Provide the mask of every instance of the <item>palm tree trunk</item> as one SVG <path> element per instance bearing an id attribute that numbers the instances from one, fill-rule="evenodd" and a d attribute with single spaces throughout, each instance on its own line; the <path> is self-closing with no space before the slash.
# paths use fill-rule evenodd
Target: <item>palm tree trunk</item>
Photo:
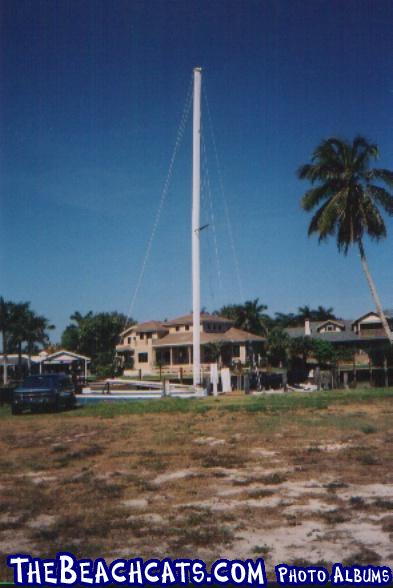
<path id="1" fill-rule="evenodd" d="M 363 245 L 361 241 L 359 241 L 359 247 L 360 257 L 363 269 L 373 298 L 375 303 L 376 308 L 389 342 L 393 345 L 393 333 L 390 329 L 388 322 L 382 308 L 381 302 L 371 275 L 368 266 Z"/>

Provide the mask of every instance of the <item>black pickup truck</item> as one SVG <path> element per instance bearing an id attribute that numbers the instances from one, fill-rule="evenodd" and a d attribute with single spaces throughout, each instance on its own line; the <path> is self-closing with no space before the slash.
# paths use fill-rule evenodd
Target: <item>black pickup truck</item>
<path id="1" fill-rule="evenodd" d="M 25 378 L 22 385 L 18 387 L 14 390 L 11 408 L 13 414 L 20 414 L 25 410 L 39 410 L 48 409 L 56 411 L 62 408 L 72 408 L 75 403 L 75 397 L 74 386 L 70 377 L 65 374 L 45 374 L 41 375 L 32 375 Z"/>

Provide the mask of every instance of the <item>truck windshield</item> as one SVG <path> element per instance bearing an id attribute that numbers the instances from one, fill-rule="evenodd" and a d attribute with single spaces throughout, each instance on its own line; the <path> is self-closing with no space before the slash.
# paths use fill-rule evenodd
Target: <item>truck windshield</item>
<path id="1" fill-rule="evenodd" d="M 26 378 L 25 379 L 23 383 L 23 387 L 28 388 L 45 388 L 50 387 L 54 385 L 54 378 L 49 376 L 30 376 Z"/>

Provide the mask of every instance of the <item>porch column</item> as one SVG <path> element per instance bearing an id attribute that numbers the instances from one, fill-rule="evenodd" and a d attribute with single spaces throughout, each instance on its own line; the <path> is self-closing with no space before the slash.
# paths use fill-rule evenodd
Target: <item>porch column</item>
<path id="1" fill-rule="evenodd" d="M 87 379 L 87 360 L 84 360 L 84 376 L 86 382 Z"/>
<path id="2" fill-rule="evenodd" d="M 6 355 L 3 355 L 3 384 L 6 385 L 7 385 L 8 381 L 8 360 Z"/>
<path id="3" fill-rule="evenodd" d="M 192 362 L 192 358 L 191 347 L 189 346 L 187 347 L 188 357 L 188 364 L 190 365 Z"/>
<path id="4" fill-rule="evenodd" d="M 43 362 L 41 361 L 39 365 L 39 372 L 41 376 L 42 374 L 42 366 Z"/>
<path id="5" fill-rule="evenodd" d="M 384 373 L 385 387 L 388 387 L 389 383 L 388 382 L 388 374 L 387 357 L 385 353 L 384 362 Z"/>

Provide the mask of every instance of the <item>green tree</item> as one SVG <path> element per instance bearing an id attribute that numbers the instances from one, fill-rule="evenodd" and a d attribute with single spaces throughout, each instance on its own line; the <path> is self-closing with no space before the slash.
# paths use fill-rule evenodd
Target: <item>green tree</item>
<path id="1" fill-rule="evenodd" d="M 11 307 L 12 303 L 8 301 L 5 301 L 1 295 L 0 300 L 0 330 L 2 337 L 2 349 L 4 354 L 7 354 L 8 350 L 8 339 L 10 334 L 11 324 L 11 315 L 12 309 Z"/>
<path id="2" fill-rule="evenodd" d="M 242 329 L 255 334 L 266 334 L 268 329 L 266 324 L 270 321 L 270 317 L 264 312 L 269 308 L 265 305 L 259 303 L 259 298 L 247 301 L 243 304 L 234 304 L 225 306 L 215 313 L 234 321 L 235 327 Z"/>
<path id="3" fill-rule="evenodd" d="M 26 351 L 31 356 L 37 345 L 45 345 L 49 343 L 49 337 L 47 331 L 54 328 L 44 316 L 36 314 L 30 307 L 30 302 L 15 303 L 10 301 L 5 301 L 3 297 L 0 298 L 0 329 L 2 333 L 3 345 L 3 353 L 18 353 L 18 371 L 21 376 L 22 353 Z"/>
<path id="4" fill-rule="evenodd" d="M 308 231 L 309 235 L 316 233 L 320 242 L 332 235 L 336 236 L 337 248 L 346 255 L 350 246 L 357 246 L 362 265 L 379 315 L 389 341 L 393 344 L 393 336 L 382 308 L 377 291 L 369 270 L 364 247 L 364 236 L 368 235 L 375 240 L 379 240 L 386 236 L 386 226 L 380 210 L 384 210 L 389 215 L 393 215 L 393 197 L 383 185 L 393 187 L 393 172 L 385 169 L 370 168 L 370 162 L 378 157 L 378 147 L 359 136 L 351 142 L 335 138 L 330 138 L 321 142 L 312 155 L 311 162 L 300 167 L 298 171 L 299 178 L 309 180 L 314 186 L 303 195 L 302 206 L 307 212 L 317 208 L 310 223 Z"/>
<path id="5" fill-rule="evenodd" d="M 298 315 L 292 313 L 288 313 L 276 312 L 275 315 L 275 321 L 274 319 L 275 326 L 281 328 L 281 329 L 289 327 L 294 327 L 299 326 L 299 319 Z"/>
<path id="6" fill-rule="evenodd" d="M 63 347 L 82 354 L 91 357 L 93 361 L 93 367 L 108 367 L 113 361 L 113 357 L 116 345 L 119 341 L 119 335 L 125 328 L 135 324 L 135 321 L 127 319 L 123 314 L 116 312 L 104 312 L 93 314 L 91 311 L 84 315 L 76 311 L 70 318 L 74 322 L 67 326 L 62 335 L 61 339 L 61 343 Z"/>
<path id="7" fill-rule="evenodd" d="M 299 324 L 303 324 L 305 319 L 308 319 L 314 321 L 324 321 L 330 319 L 337 319 L 334 313 L 332 307 L 326 308 L 319 305 L 317 309 L 313 309 L 308 306 L 298 307 L 298 314 L 297 316 L 299 320 Z"/>
<path id="8" fill-rule="evenodd" d="M 267 353 L 269 360 L 272 365 L 287 365 L 289 352 L 291 341 L 289 336 L 284 330 L 279 327 L 275 327 L 268 333 L 267 340 Z"/>
<path id="9" fill-rule="evenodd" d="M 334 362 L 336 358 L 334 346 L 328 341 L 317 339 L 313 340 L 313 354 L 317 360 L 318 364 L 329 364 Z"/>
<path id="10" fill-rule="evenodd" d="M 290 344 L 290 352 L 292 357 L 301 357 L 304 365 L 306 365 L 309 357 L 312 353 L 314 349 L 313 340 L 308 336 L 302 336 L 291 339 Z"/>

